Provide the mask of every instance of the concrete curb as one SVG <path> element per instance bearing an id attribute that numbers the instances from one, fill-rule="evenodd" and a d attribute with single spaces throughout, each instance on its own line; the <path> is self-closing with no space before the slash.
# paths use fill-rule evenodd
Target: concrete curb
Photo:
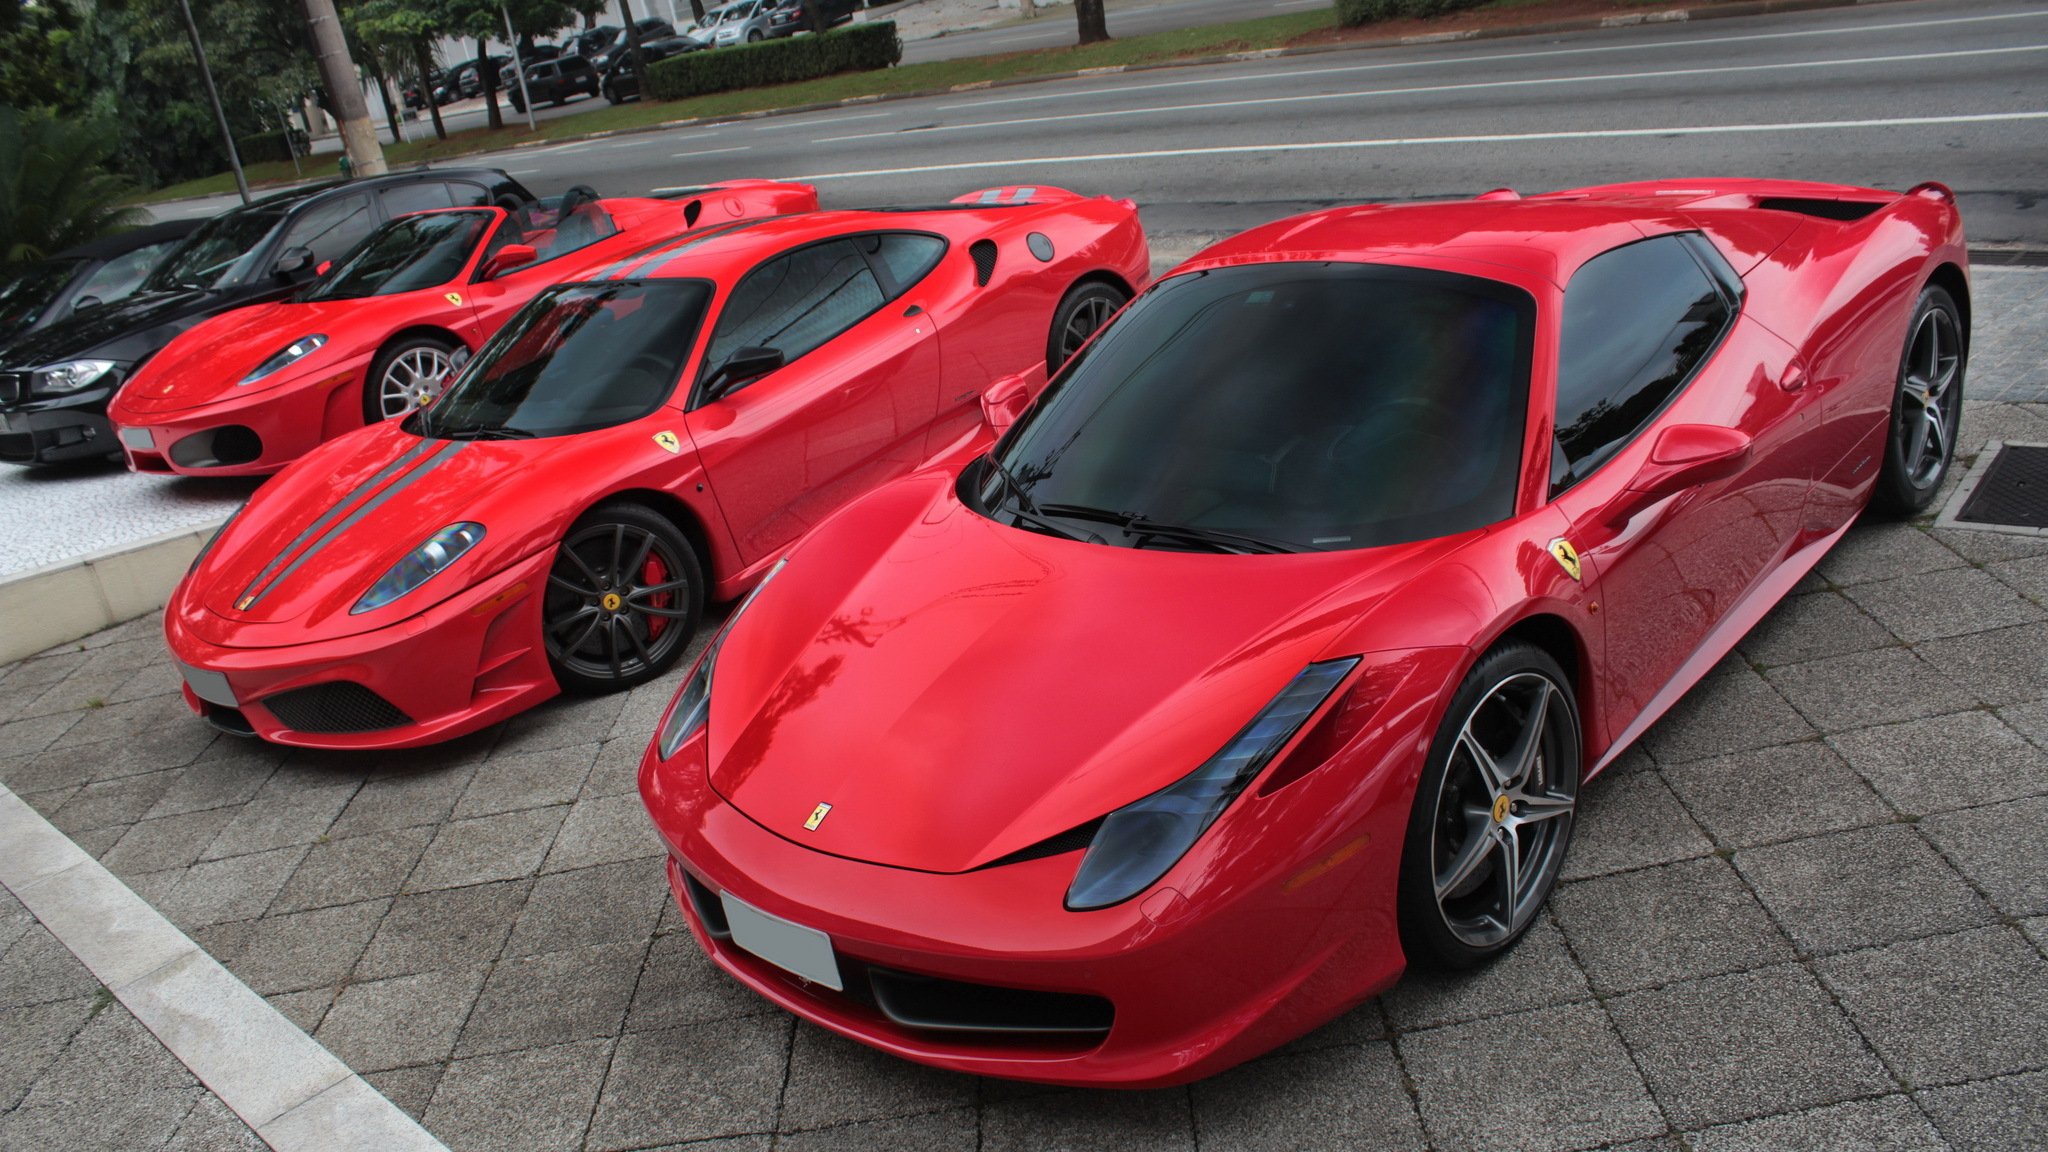
<path id="1" fill-rule="evenodd" d="M 198 526 L 178 530 L 13 575 L 0 577 L 0 619 L 7 623 L 0 635 L 0 663 L 13 662 L 162 608 L 198 552 L 226 518 Z"/>

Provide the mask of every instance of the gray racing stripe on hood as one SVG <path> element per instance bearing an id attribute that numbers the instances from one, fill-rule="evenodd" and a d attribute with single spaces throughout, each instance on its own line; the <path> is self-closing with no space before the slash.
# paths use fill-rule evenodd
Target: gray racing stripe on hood
<path id="1" fill-rule="evenodd" d="M 252 601 L 272 575 L 290 557 L 309 541 L 321 533 L 336 519 L 345 514 L 352 501 L 362 493 L 378 485 L 431 449 L 435 442 L 423 439 L 419 444 L 405 452 L 366 481 L 351 490 L 296 537 L 263 569 L 238 598 L 237 607 Z"/>

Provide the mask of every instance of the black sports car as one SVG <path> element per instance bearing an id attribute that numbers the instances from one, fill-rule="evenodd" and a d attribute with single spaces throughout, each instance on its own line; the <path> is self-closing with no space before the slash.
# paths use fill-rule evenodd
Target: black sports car
<path id="1" fill-rule="evenodd" d="M 34 265 L 0 288 L 0 346 L 63 320 L 79 310 L 119 301 L 134 292 L 148 275 L 201 221 L 194 219 L 161 222 L 122 232 L 62 251 Z"/>
<path id="2" fill-rule="evenodd" d="M 122 455 L 105 412 L 113 394 L 134 370 L 186 329 L 204 319 L 250 304 L 281 298 L 312 280 L 383 221 L 412 211 L 474 205 L 517 207 L 535 199 L 519 182 L 497 169 L 417 170 L 345 183 L 331 182 L 281 193 L 212 218 L 189 235 L 126 299 L 78 313 L 0 349 L 0 462 L 42 464 Z"/>

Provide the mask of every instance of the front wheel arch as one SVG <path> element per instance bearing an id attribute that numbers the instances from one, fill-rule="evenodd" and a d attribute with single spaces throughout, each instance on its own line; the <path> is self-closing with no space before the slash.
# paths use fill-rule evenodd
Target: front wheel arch
<path id="1" fill-rule="evenodd" d="M 393 333 L 381 342 L 366 368 L 362 388 L 362 412 L 365 425 L 377 423 L 382 417 L 376 411 L 378 384 L 377 377 L 384 365 L 387 355 L 402 344 L 417 340 L 430 340 L 445 346 L 451 354 L 470 355 L 475 351 L 470 344 L 454 331 L 438 325 L 413 325 Z"/>

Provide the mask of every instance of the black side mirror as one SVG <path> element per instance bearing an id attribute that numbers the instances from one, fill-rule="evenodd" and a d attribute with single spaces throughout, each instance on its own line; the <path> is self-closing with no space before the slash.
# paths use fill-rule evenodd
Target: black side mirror
<path id="1" fill-rule="evenodd" d="M 785 364 L 784 352 L 774 348 L 750 346 L 738 349 L 705 380 L 705 395 L 707 401 L 720 397 L 743 383 L 775 371 Z"/>
<path id="2" fill-rule="evenodd" d="M 317 275 L 315 255 L 308 247 L 295 246 L 285 250 L 279 257 L 274 268 L 275 275 L 285 281 L 295 283 L 313 279 Z"/>
<path id="3" fill-rule="evenodd" d="M 93 295 L 86 295 L 77 299 L 72 306 L 74 311 L 82 311 L 101 306 L 103 302 L 100 297 Z"/>

